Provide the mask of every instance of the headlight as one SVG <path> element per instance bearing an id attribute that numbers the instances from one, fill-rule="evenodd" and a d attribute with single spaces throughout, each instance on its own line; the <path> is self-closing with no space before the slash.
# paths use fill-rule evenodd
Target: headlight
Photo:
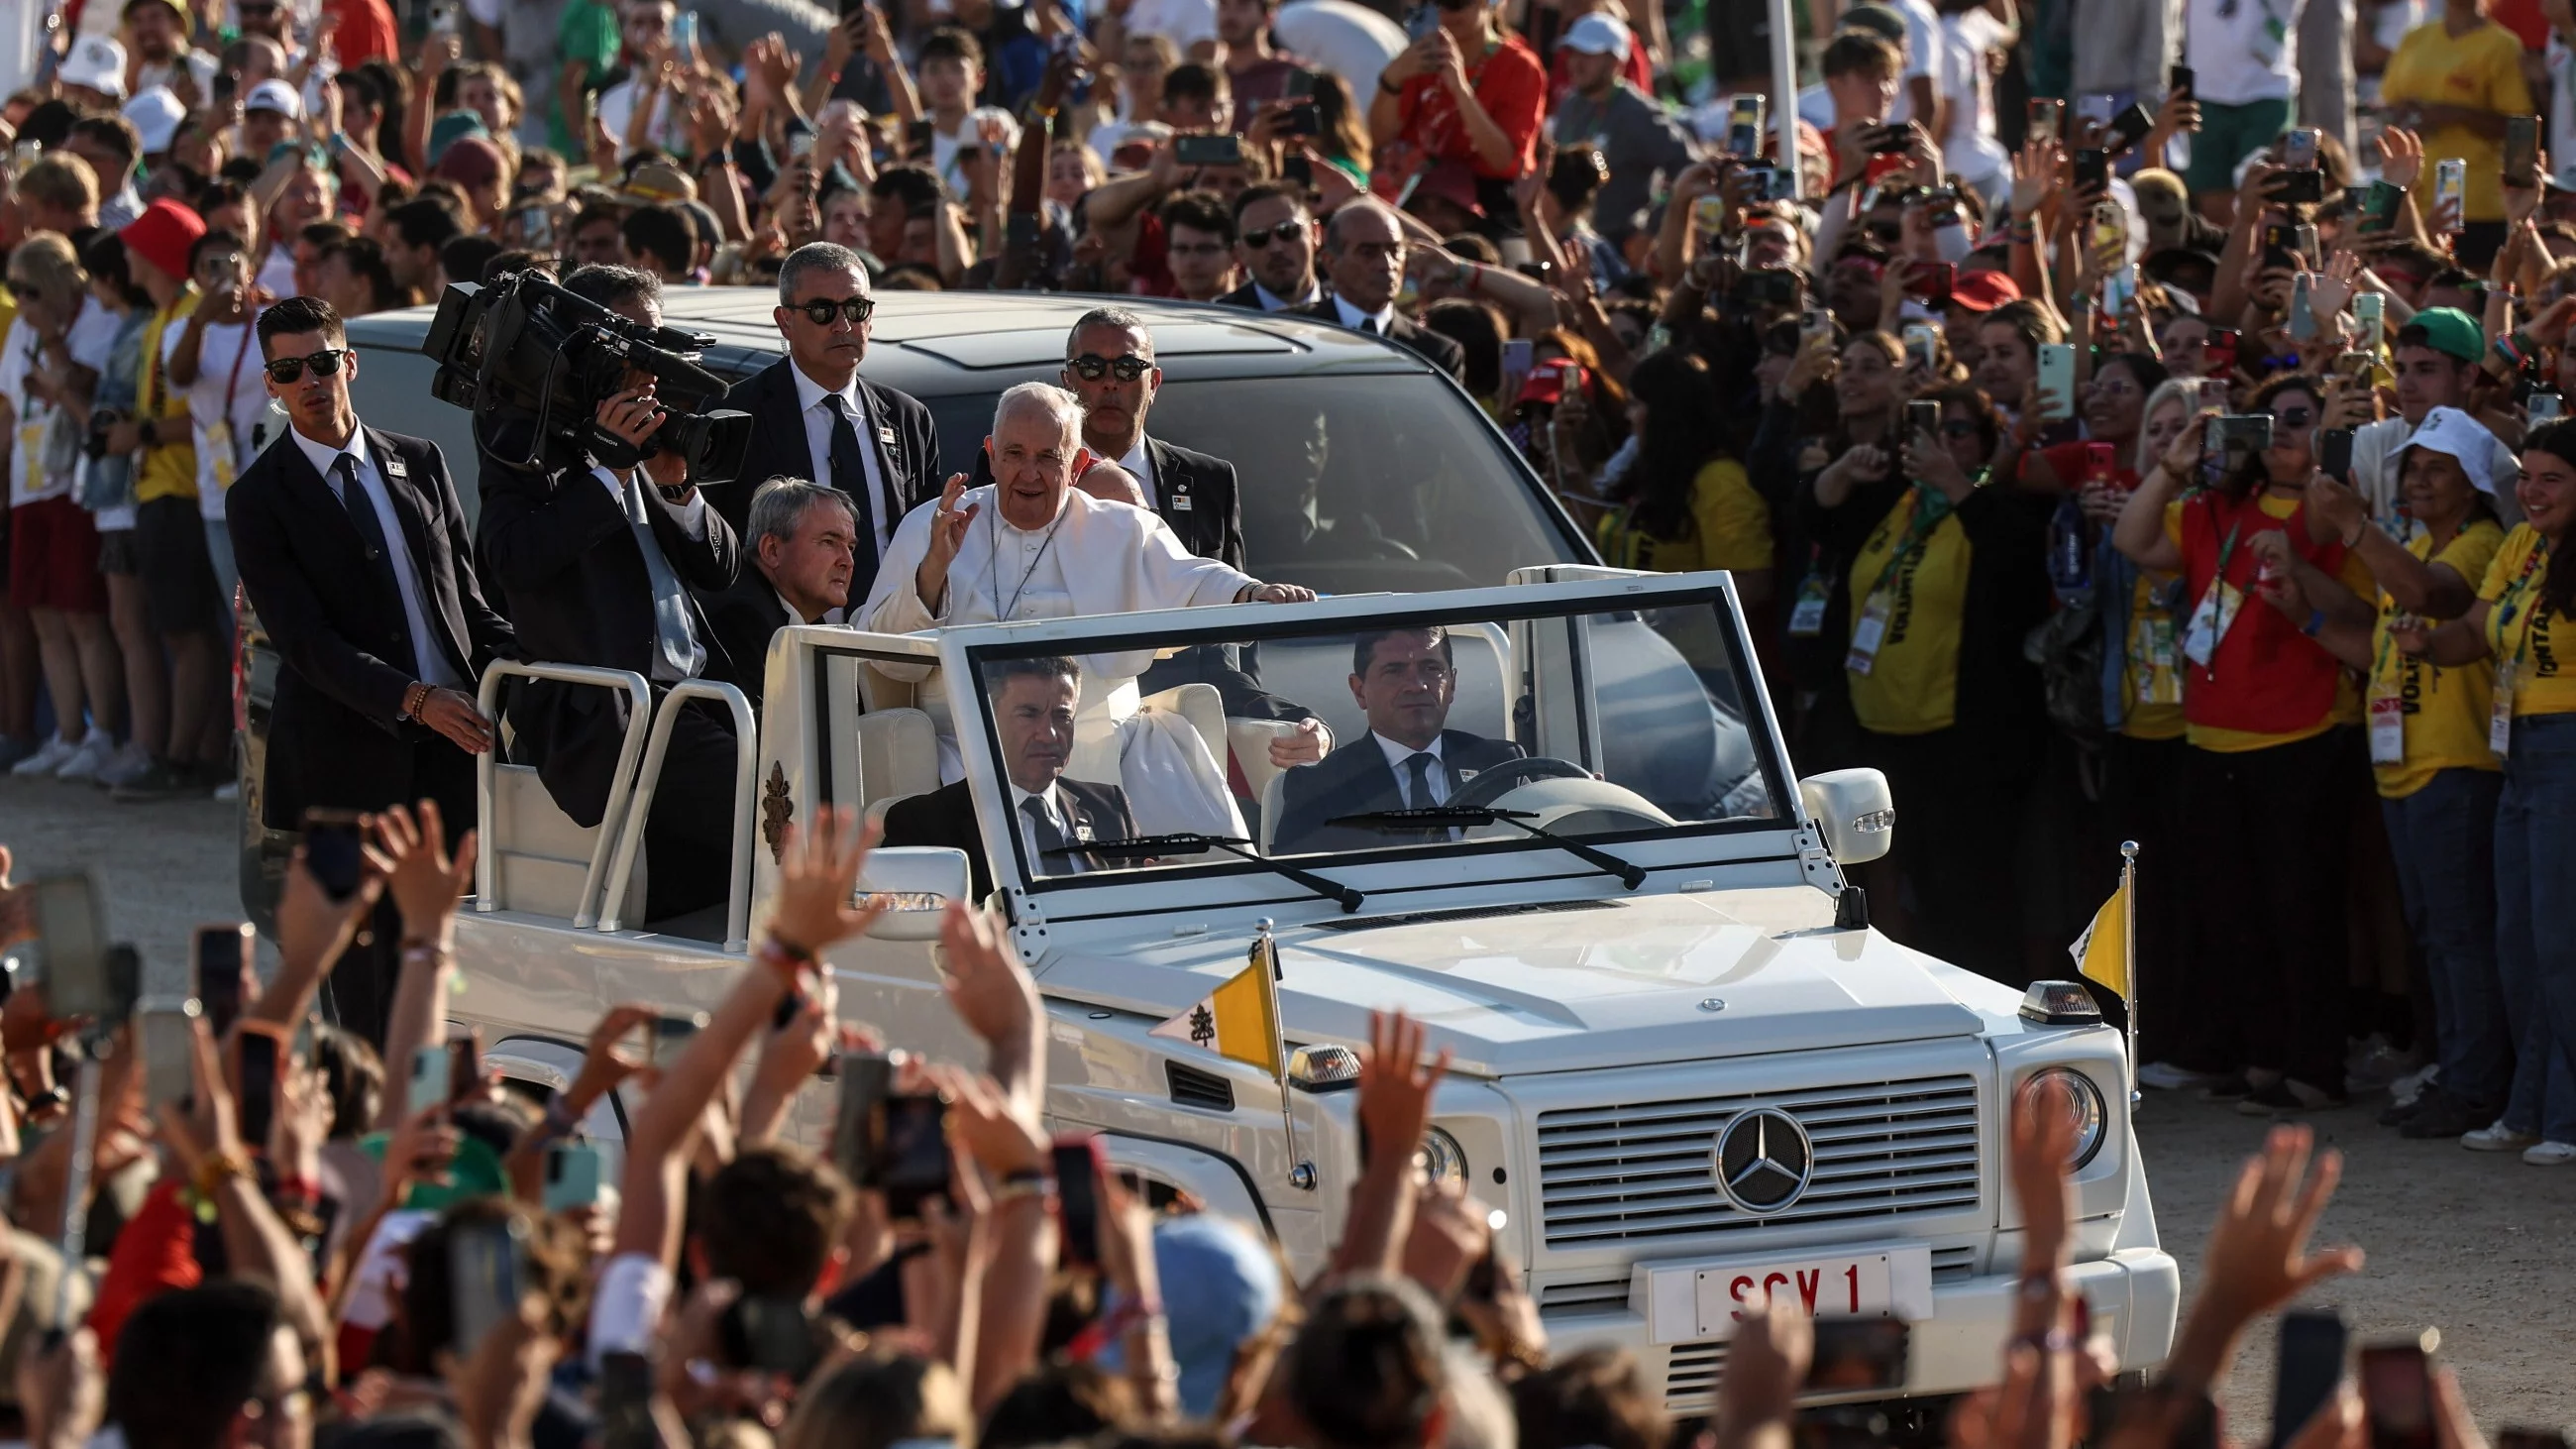
<path id="1" fill-rule="evenodd" d="M 2058 1066 L 2045 1068 L 2032 1074 L 2021 1086 L 2020 1095 L 2027 1102 L 2037 1085 L 2045 1081 L 2055 1081 L 2064 1088 L 2063 1097 L 2075 1127 L 2075 1144 L 2070 1160 L 2070 1168 L 2081 1169 L 2097 1156 L 2107 1136 L 2108 1111 L 2103 1094 L 2090 1077 L 2075 1068 Z"/>
<path id="2" fill-rule="evenodd" d="M 1421 1150 L 1421 1159 L 1427 1175 L 1435 1185 L 1449 1183 L 1464 1184 L 1467 1176 L 1467 1161 L 1461 1146 L 1453 1136 L 1436 1127 L 1430 1127 L 1427 1132 Z"/>

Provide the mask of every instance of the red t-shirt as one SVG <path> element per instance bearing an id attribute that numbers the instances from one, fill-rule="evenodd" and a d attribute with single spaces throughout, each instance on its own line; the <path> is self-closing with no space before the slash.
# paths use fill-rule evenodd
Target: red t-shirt
<path id="1" fill-rule="evenodd" d="M 326 0 L 326 8 L 339 17 L 333 47 L 338 66 L 346 71 L 369 59 L 383 59 L 398 66 L 402 65 L 398 30 L 387 0 Z"/>
<path id="2" fill-rule="evenodd" d="M 2550 29 L 2539 0 L 2495 0 L 2487 9 L 2487 17 L 2515 34 L 2527 50 L 2537 53 L 2545 49 Z"/>
<path id="3" fill-rule="evenodd" d="M 1490 168 L 1478 159 L 1472 140 L 1438 74 L 1426 72 L 1406 82 L 1398 98 L 1402 125 L 1398 144 L 1408 143 L 1424 159 L 1465 161 L 1475 175 L 1508 180 L 1527 173 L 1535 164 L 1535 145 L 1545 116 L 1548 88 L 1547 76 L 1534 51 L 1517 36 L 1506 34 L 1482 56 L 1468 59 L 1469 86 L 1486 112 L 1512 142 L 1516 162 L 1504 168 Z"/>
<path id="4" fill-rule="evenodd" d="M 2318 728 L 2334 709 L 2339 671 L 2337 660 L 2255 590 L 2260 564 L 2246 540 L 2261 531 L 2283 531 L 2297 555 L 2331 575 L 2341 570 L 2345 552 L 2339 541 L 2314 542 L 2306 525 L 2303 503 L 2284 518 L 2265 510 L 2261 489 L 2235 505 L 2215 490 L 2198 494 L 2181 507 L 2180 549 L 2185 563 L 2185 598 L 2193 609 L 2221 576 L 2243 595 L 2231 625 L 2219 639 L 2210 668 L 2191 667 L 2185 689 L 2186 716 L 2193 725 L 2251 734 L 2292 735 Z"/>

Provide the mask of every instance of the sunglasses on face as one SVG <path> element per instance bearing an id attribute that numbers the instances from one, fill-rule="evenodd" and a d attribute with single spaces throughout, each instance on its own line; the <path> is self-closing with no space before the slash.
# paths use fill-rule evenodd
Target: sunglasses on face
<path id="1" fill-rule="evenodd" d="M 1244 246 L 1255 251 L 1266 248 L 1274 240 L 1285 245 L 1308 228 L 1310 223 L 1300 220 L 1282 221 L 1270 228 L 1244 232 L 1240 238 Z"/>
<path id="2" fill-rule="evenodd" d="M 872 316 L 875 303 L 870 297 L 852 297 L 845 299 L 818 299 L 799 304 L 788 304 L 789 310 L 800 313 L 815 325 L 829 327 L 837 318 L 844 318 L 853 326 L 864 323 Z"/>
<path id="3" fill-rule="evenodd" d="M 1865 232 L 1871 239 L 1884 243 L 1896 243 L 1902 239 L 1902 224 L 1878 222 L 1865 223 Z"/>
<path id="4" fill-rule="evenodd" d="M 1110 359 L 1087 353 L 1066 361 L 1065 366 L 1086 381 L 1098 381 L 1105 375 L 1113 374 L 1120 382 L 1133 382 L 1156 366 L 1151 360 L 1130 354 Z"/>
<path id="5" fill-rule="evenodd" d="M 2281 425 L 2294 429 L 2306 427 L 2315 420 L 2316 414 L 2314 409 L 2294 406 L 2275 409 L 2272 414 Z"/>
<path id="6" fill-rule="evenodd" d="M 317 377 L 328 378 L 340 374 L 348 349 L 324 349 L 306 357 L 277 358 L 265 364 L 268 376 L 280 385 L 293 385 L 300 380 L 306 367 L 310 366 Z"/>
<path id="7" fill-rule="evenodd" d="M 14 280 L 7 281 L 6 287 L 10 295 L 22 302 L 33 301 L 41 298 L 41 290 L 36 284 Z"/>

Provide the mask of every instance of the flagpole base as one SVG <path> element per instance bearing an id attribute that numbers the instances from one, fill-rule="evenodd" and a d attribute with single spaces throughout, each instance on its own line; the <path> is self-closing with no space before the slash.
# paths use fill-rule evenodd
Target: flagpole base
<path id="1" fill-rule="evenodd" d="M 1300 1191 L 1311 1192 L 1317 1190 L 1317 1174 L 1314 1165 L 1308 1162 L 1298 1162 L 1289 1175 L 1290 1185 Z"/>

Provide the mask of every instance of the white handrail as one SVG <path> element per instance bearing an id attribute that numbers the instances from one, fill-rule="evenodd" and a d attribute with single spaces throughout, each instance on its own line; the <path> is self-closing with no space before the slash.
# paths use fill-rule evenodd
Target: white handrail
<path id="1" fill-rule="evenodd" d="M 578 928 L 588 928 L 596 918 L 594 908 L 613 839 L 620 835 L 635 764 L 643 746 L 651 712 L 650 690 L 641 674 L 591 666 L 497 660 L 488 666 L 478 689 L 478 709 L 488 719 L 494 719 L 500 679 L 513 676 L 625 690 L 630 704 L 630 713 L 595 844 L 572 922 Z M 475 910 L 486 914 L 499 908 L 494 895 L 500 844 L 492 836 L 498 746 L 477 756 L 478 819 L 484 834 L 477 861 Z"/>
<path id="2" fill-rule="evenodd" d="M 737 740 L 735 809 L 725 948 L 729 954 L 747 951 L 748 887 L 756 801 L 758 730 L 746 696 L 734 685 L 694 678 L 671 686 L 665 693 L 651 732 L 608 877 L 613 891 L 604 901 L 597 929 L 609 933 L 621 929 L 620 905 L 643 839 L 651 805 L 675 721 L 688 700 L 702 698 L 724 703 L 731 711 Z"/>

